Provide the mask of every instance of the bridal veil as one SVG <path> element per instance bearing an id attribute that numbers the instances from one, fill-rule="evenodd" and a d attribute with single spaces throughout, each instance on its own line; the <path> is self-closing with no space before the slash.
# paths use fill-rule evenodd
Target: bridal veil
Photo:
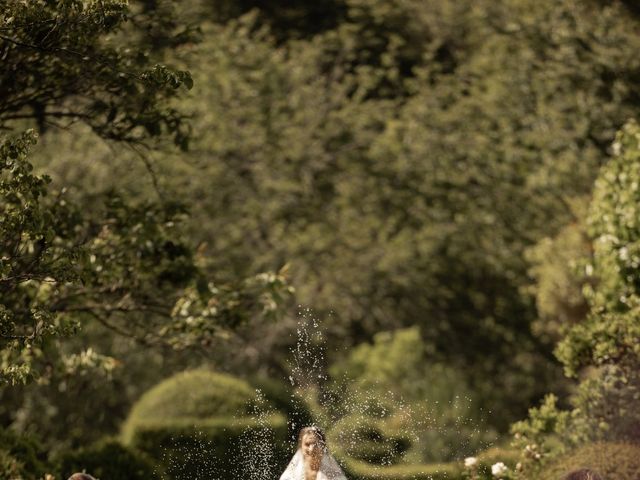
<path id="1" fill-rule="evenodd" d="M 316 480 L 347 480 L 336 460 L 327 452 L 325 452 L 322 458 L 319 471 Z M 302 455 L 302 451 L 299 448 L 279 480 L 305 480 L 305 475 L 304 460 Z"/>

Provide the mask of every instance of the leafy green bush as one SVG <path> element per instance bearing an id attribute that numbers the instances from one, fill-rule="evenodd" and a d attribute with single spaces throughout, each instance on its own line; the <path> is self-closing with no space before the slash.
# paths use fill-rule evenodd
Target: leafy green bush
<path id="1" fill-rule="evenodd" d="M 169 478 L 176 479 L 198 478 L 225 479 L 242 478 L 251 473 L 252 464 L 244 464 L 247 460 L 256 459 L 272 468 L 280 468 L 286 461 L 287 452 L 282 448 L 287 442 L 287 419 L 280 413 L 274 413 L 270 404 L 258 396 L 247 383 L 230 376 L 203 370 L 182 372 L 164 381 L 147 392 L 133 408 L 123 430 L 124 440 L 147 454 L 162 467 Z"/>
<path id="2" fill-rule="evenodd" d="M 593 280 L 585 290 L 591 309 L 588 319 L 572 327 L 555 352 L 564 365 L 567 374 L 573 376 L 586 370 L 594 370 L 583 383 L 574 403 L 584 414 L 593 433 L 590 440 L 623 441 L 640 442 L 640 411 L 636 407 L 640 397 L 640 323 L 637 318 L 640 305 L 640 191 L 638 187 L 640 180 L 640 126 L 634 121 L 630 121 L 620 130 L 612 147 L 614 155 L 603 167 L 595 184 L 592 202 L 590 206 L 589 223 L 593 246 L 593 263 L 587 266 Z"/>
<path id="3" fill-rule="evenodd" d="M 243 472 L 251 471 L 252 465 L 243 463 L 251 455 L 260 456 L 271 469 L 281 468 L 285 463 L 288 453 L 283 447 L 286 434 L 286 421 L 283 416 L 277 414 L 269 417 L 237 419 L 229 418 L 167 420 L 141 425 L 134 434 L 132 443 L 151 456 L 162 465 L 169 478 L 176 479 L 198 478 L 227 479 L 243 478 Z M 264 436 L 267 429 L 273 432 L 273 436 Z"/>
<path id="4" fill-rule="evenodd" d="M 346 454 L 352 458 L 370 463 L 383 465 L 394 464 L 398 462 L 411 445 L 411 438 L 405 435 L 388 435 L 384 430 L 378 419 L 356 415 L 350 415 L 340 420 L 331 430 L 332 438 L 336 438 Z"/>
<path id="5" fill-rule="evenodd" d="M 147 480 L 155 478 L 161 478 L 161 474 L 148 457 L 133 449 L 126 447 L 114 440 L 109 440 L 93 446 L 61 454 L 59 461 L 59 472 L 63 479 L 68 478 L 72 473 L 85 471 L 98 478 L 108 480 Z"/>
<path id="6" fill-rule="evenodd" d="M 640 188 L 640 126 L 634 121 L 629 121 L 618 133 L 612 148 L 613 156 L 602 168 L 595 184 L 587 222 L 592 254 L 583 260 L 585 276 L 580 282 L 589 308 L 587 317 L 577 319 L 566 331 L 566 335 L 556 347 L 555 354 L 562 363 L 567 376 L 581 379 L 570 400 L 572 410 L 562 411 L 556 405 L 556 398 L 550 394 L 539 408 L 530 409 L 528 420 L 514 424 L 512 429 L 524 448 L 525 470 L 536 471 L 555 456 L 564 454 L 567 449 L 587 443 L 608 442 L 604 444 L 640 443 L 640 411 L 637 407 L 640 397 L 640 323 L 637 318 L 640 307 Z"/>
<path id="7" fill-rule="evenodd" d="M 193 370 L 180 373 L 160 383 L 145 393 L 133 407 L 123 429 L 124 441 L 129 441 L 138 424 L 143 423 L 148 420 L 155 421 L 159 419 L 194 418 L 202 418 L 239 415 L 243 416 L 249 413 L 254 392 L 249 385 L 242 381 L 230 376 L 203 370 Z"/>
<path id="8" fill-rule="evenodd" d="M 341 455 L 342 452 L 337 452 L 348 479 L 357 480 L 455 480 L 468 478 L 468 474 L 465 470 L 463 461 L 455 461 L 447 463 L 409 464 L 400 464 L 389 466 L 372 466 L 371 464 Z M 492 479 L 491 466 L 498 462 L 504 462 L 512 472 L 518 460 L 519 451 L 509 448 L 494 447 L 483 451 L 477 455 L 477 472 L 480 479 Z"/>
<path id="9" fill-rule="evenodd" d="M 481 479 L 494 479 L 491 470 L 492 465 L 500 462 L 506 465 L 511 472 L 515 471 L 520 458 L 521 452 L 517 449 L 505 446 L 495 446 L 478 453 L 477 458 L 478 462 L 477 467 L 477 472 Z"/>
<path id="10" fill-rule="evenodd" d="M 53 470 L 49 468 L 45 453 L 34 439 L 14 434 L 6 430 L 0 430 L 0 478 L 17 479 L 25 478 L 25 479 L 41 477 L 46 473 Z"/>
<path id="11" fill-rule="evenodd" d="M 24 466 L 18 459 L 11 455 L 8 451 L 4 449 L 0 449 L 0 478 L 18 478 L 22 477 L 23 473 Z"/>
<path id="12" fill-rule="evenodd" d="M 637 480 L 640 470 L 640 445 L 617 443 L 596 443 L 586 445 L 560 457 L 541 471 L 536 480 L 557 480 L 570 471 L 582 468 L 588 468 L 597 471 L 607 480 Z"/>
<path id="13" fill-rule="evenodd" d="M 485 425 L 480 411 L 461 372 L 449 366 L 432 361 L 418 329 L 414 327 L 375 334 L 372 344 L 364 343 L 354 348 L 346 359 L 330 368 L 333 378 L 345 378 L 344 382 L 336 382 L 337 398 L 341 399 L 334 415 L 342 419 L 328 432 L 347 455 L 354 454 L 356 459 L 386 464 L 398 462 L 401 455 L 405 462 L 420 464 L 446 462 L 478 450 L 489 441 L 494 439 L 492 432 Z"/>

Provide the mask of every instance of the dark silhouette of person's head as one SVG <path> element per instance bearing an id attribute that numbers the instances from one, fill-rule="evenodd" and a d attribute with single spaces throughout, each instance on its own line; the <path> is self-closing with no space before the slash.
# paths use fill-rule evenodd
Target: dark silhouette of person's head
<path id="1" fill-rule="evenodd" d="M 595 472 L 589 469 L 584 468 L 582 469 L 576 470 L 569 473 L 562 480 L 604 480 L 602 476 Z"/>
<path id="2" fill-rule="evenodd" d="M 68 480 L 96 480 L 94 477 L 88 474 L 84 473 L 75 473 L 70 476 Z"/>

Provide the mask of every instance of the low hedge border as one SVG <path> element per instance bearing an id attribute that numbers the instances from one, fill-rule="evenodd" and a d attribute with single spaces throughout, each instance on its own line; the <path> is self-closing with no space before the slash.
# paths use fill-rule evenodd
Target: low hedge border
<path id="1" fill-rule="evenodd" d="M 199 478 L 222 479 L 242 478 L 242 473 L 238 470 L 242 465 L 242 459 L 246 457 L 246 436 L 269 429 L 273 432 L 275 438 L 269 441 L 273 463 L 279 466 L 286 464 L 287 425 L 286 418 L 278 413 L 258 419 L 252 418 L 228 419 L 224 418 L 194 419 L 184 418 L 161 421 L 142 421 L 138 423 L 130 438 L 131 444 L 148 455 L 161 466 L 169 478 Z"/>

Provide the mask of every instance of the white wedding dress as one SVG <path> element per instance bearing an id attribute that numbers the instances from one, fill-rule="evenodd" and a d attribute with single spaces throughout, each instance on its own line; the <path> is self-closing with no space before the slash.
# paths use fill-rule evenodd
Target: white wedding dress
<path id="1" fill-rule="evenodd" d="M 322 458 L 319 471 L 316 480 L 347 480 L 336 460 L 327 452 L 325 452 Z M 305 480 L 305 467 L 302 452 L 300 448 L 293 457 L 283 474 L 281 475 L 280 480 Z"/>

